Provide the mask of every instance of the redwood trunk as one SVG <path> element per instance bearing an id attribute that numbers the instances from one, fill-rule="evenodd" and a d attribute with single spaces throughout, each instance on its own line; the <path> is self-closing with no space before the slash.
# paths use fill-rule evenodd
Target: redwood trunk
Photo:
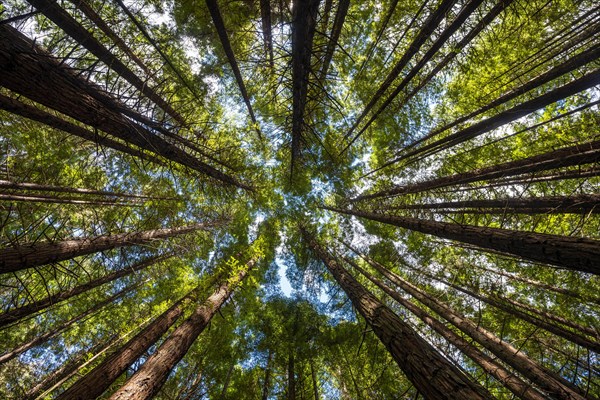
<path id="1" fill-rule="evenodd" d="M 380 280 L 374 277 L 350 260 L 345 259 L 349 264 L 381 289 L 400 304 L 420 319 L 449 342 L 478 364 L 485 372 L 491 375 L 495 378 L 514 394 L 520 398 L 530 400 L 543 400 L 546 398 L 537 391 L 533 389 L 529 383 L 525 382 L 502 366 L 502 365 L 451 330 L 438 320 L 434 318 L 422 309 L 404 298 Z"/>
<path id="2" fill-rule="evenodd" d="M 164 239 L 200 230 L 207 230 L 217 224 L 212 222 L 177 228 L 167 228 L 131 233 L 126 233 L 100 236 L 89 238 L 65 240 L 57 242 L 41 242 L 2 249 L 0 256 L 0 273 L 12 272 L 47 264 L 54 263 L 97 252 L 126 246 L 146 244 L 156 240 Z"/>
<path id="3" fill-rule="evenodd" d="M 105 305 L 109 304 L 140 286 L 136 284 L 125 289 L 103 301 L 97 304 L 80 314 L 55 327 L 49 331 L 25 343 L 10 351 L 0 355 L 0 363 L 6 362 L 28 350 L 36 346 L 41 344 L 65 331 L 75 323 L 103 308 Z"/>
<path id="4" fill-rule="evenodd" d="M 82 293 L 86 292 L 99 286 L 105 284 L 143 269 L 158 262 L 164 261 L 174 255 L 163 256 L 165 255 L 151 258 L 114 272 L 105 276 L 75 287 L 69 290 L 63 291 L 45 298 L 25 305 L 11 310 L 0 315 L 0 327 L 4 326 L 11 323 L 19 320 L 27 316 L 71 298 Z"/>
<path id="5" fill-rule="evenodd" d="M 542 367 L 533 361 L 523 353 L 509 344 L 503 341 L 491 332 L 476 324 L 445 304 L 403 279 L 380 264 L 366 257 L 362 256 L 369 264 L 388 279 L 458 328 L 524 376 L 546 391 L 554 398 L 569 400 L 584 400 L 578 387 L 574 386 L 557 374 Z"/>
<path id="6" fill-rule="evenodd" d="M 222 284 L 204 303 L 197 307 L 190 317 L 183 322 L 178 328 L 174 330 L 158 349 L 145 362 L 131 378 L 127 380 L 123 386 L 109 398 L 113 400 L 122 400 L 126 399 L 135 400 L 152 398 L 161 388 L 173 368 L 185 355 L 199 334 L 204 330 L 215 314 L 230 296 L 235 288 L 246 276 L 255 263 L 254 259 L 248 263 L 246 268 L 241 271 L 227 282 Z"/>
<path id="7" fill-rule="evenodd" d="M 529 260 L 555 265 L 569 269 L 600 275 L 600 241 L 586 238 L 563 236 L 495 228 L 456 224 L 408 217 L 394 216 L 343 209 L 325 208 L 337 212 L 364 218 L 435 236 L 475 245 L 480 248 L 500 251 Z"/>
<path id="8" fill-rule="evenodd" d="M 336 280 L 347 294 L 355 307 L 365 319 L 396 361 L 407 377 L 425 397 L 433 399 L 492 399 L 491 395 L 482 387 L 472 381 L 441 355 L 434 348 L 415 333 L 410 326 L 403 321 L 369 292 L 357 281 L 304 230 L 303 235 L 308 245 L 325 264 Z"/>
<path id="9" fill-rule="evenodd" d="M 66 400 L 83 400 L 94 399 L 102 395 L 105 390 L 154 344 L 158 341 L 183 313 L 184 301 L 194 296 L 192 292 L 182 299 L 178 301 L 154 320 L 146 327 L 109 357 L 91 371 L 76 382 L 68 389 L 60 395 L 57 399 Z"/>

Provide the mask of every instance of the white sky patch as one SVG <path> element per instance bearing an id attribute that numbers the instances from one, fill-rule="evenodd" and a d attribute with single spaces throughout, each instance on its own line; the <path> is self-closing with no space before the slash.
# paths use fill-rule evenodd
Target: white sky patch
<path id="1" fill-rule="evenodd" d="M 287 266 L 284 259 L 276 257 L 275 262 L 278 268 L 279 283 L 280 288 L 283 293 L 285 297 L 291 297 L 292 291 L 291 284 L 286 275 L 287 271 Z"/>
<path id="2" fill-rule="evenodd" d="M 257 237 L 258 233 L 258 229 L 260 225 L 265 219 L 265 214 L 261 212 L 258 212 L 254 220 L 250 225 L 248 229 L 248 236 L 250 241 L 254 241 Z"/>
<path id="3" fill-rule="evenodd" d="M 200 50 L 189 36 L 185 36 L 182 40 L 183 49 L 185 54 L 189 61 L 189 66 L 191 70 L 194 74 L 199 74 L 202 66 L 200 55 Z M 215 85 L 217 85 L 218 81 L 215 77 Z M 209 87 L 211 92 L 214 90 L 209 86 Z M 218 88 L 219 87 L 215 87 L 215 93 Z"/>

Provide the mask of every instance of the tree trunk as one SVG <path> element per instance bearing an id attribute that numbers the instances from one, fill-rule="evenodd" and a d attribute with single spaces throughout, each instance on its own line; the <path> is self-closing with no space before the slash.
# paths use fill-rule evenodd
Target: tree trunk
<path id="1" fill-rule="evenodd" d="M 451 36 L 455 33 L 485 0 L 470 0 L 463 8 L 452 22 L 440 35 L 416 65 L 412 67 L 408 74 L 404 76 L 402 80 L 398 85 L 382 103 L 360 130 L 355 137 L 357 137 L 363 134 L 376 119 L 394 100 L 398 95 L 420 71 L 435 55 Z"/>
<path id="2" fill-rule="evenodd" d="M 338 209 L 325 207 L 324 208 L 341 213 L 352 215 L 452 240 L 472 244 L 483 249 L 490 249 L 508 253 L 529 260 L 555 265 L 569 269 L 600 275 L 600 241 L 586 238 L 562 236 L 504 229 L 465 225 L 427 220 L 408 217 L 394 216 L 343 209 Z"/>
<path id="3" fill-rule="evenodd" d="M 270 388 L 271 372 L 271 367 L 272 357 L 273 355 L 271 350 L 269 348 L 267 362 L 265 369 L 265 374 L 263 386 L 262 391 L 262 395 L 261 399 L 264 400 L 268 400 Z"/>
<path id="4" fill-rule="evenodd" d="M 0 256 L 0 273 L 13 272 L 33 267 L 68 260 L 80 256 L 111 249 L 134 245 L 140 245 L 189 233 L 199 230 L 207 230 L 220 224 L 215 221 L 177 228 L 165 228 L 138 232 L 99 236 L 89 238 L 65 240 L 56 242 L 43 242 L 21 245 L 16 247 L 2 249 Z"/>
<path id="5" fill-rule="evenodd" d="M 352 301 L 355 307 L 367 321 L 375 333 L 386 347 L 410 381 L 414 384 L 416 388 L 428 398 L 437 399 L 492 399 L 491 395 L 481 386 L 473 382 L 440 354 L 428 343 L 416 334 L 408 324 L 403 321 L 369 292 L 357 281 L 333 258 L 323 249 L 309 233 L 303 230 L 303 235 L 307 244 L 324 263 Z"/>
<path id="6" fill-rule="evenodd" d="M 413 56 L 417 53 L 425 42 L 436 29 L 445 16 L 455 3 L 455 0 L 443 0 L 438 7 L 427 19 L 422 25 L 420 30 L 398 62 L 394 66 L 370 100 L 345 136 L 347 138 L 351 137 L 352 133 L 375 105 L 383 96 L 392 83 L 397 78 Z M 355 135 L 348 145 L 340 153 L 345 152 L 360 135 Z"/>
<path id="7" fill-rule="evenodd" d="M 394 162 L 398 162 L 416 155 L 424 157 L 437 153 L 442 150 L 450 148 L 496 128 L 514 121 L 535 111 L 553 103 L 571 96 L 600 84 L 600 69 L 596 69 L 582 77 L 539 96 L 508 109 L 459 131 L 448 135 L 431 143 L 410 151 L 395 159 Z M 586 53 L 584 59 L 588 62 L 600 56 L 600 45 L 594 51 L 592 55 Z"/>
<path id="8" fill-rule="evenodd" d="M 268 57 L 270 67 L 273 68 L 274 66 L 273 43 L 272 36 L 272 28 L 271 9 L 270 0 L 260 0 L 261 20 L 264 41 L 265 45 L 265 49 Z"/>
<path id="9" fill-rule="evenodd" d="M 197 337 L 209 323 L 215 314 L 245 277 L 256 261 L 249 261 L 246 267 L 220 286 L 203 304 L 199 305 L 189 318 L 173 331 L 157 350 L 152 354 L 133 376 L 126 381 L 124 385 L 111 396 L 110 400 L 139 399 L 149 399 L 159 391 L 173 368 L 185 355 Z"/>
<path id="10" fill-rule="evenodd" d="M 40 335 L 10 351 L 0 355 L 0 363 L 6 362 L 34 347 L 41 344 L 58 335 L 69 328 L 75 323 L 92 314 L 102 309 L 105 305 L 109 304 L 140 286 L 140 283 L 133 285 L 102 301 L 80 314 L 60 324 L 49 331 Z"/>
<path id="11" fill-rule="evenodd" d="M 75 287 L 69 290 L 60 292 L 42 299 L 8 311 L 0 315 L 0 327 L 4 326 L 11 323 L 33 314 L 39 311 L 97 287 L 133 273 L 156 263 L 161 262 L 169 258 L 173 257 L 173 255 L 161 255 L 143 261 L 109 274 L 105 276 Z"/>
<path id="12" fill-rule="evenodd" d="M 85 0 L 70 0 L 73 4 L 76 7 L 89 19 L 108 37 L 116 44 L 118 48 L 122 51 L 143 70 L 148 77 L 151 77 L 153 74 L 140 58 L 136 56 L 131 49 L 97 13 Z"/>
<path id="13" fill-rule="evenodd" d="M 331 33 L 327 46 L 320 73 L 320 81 L 325 82 L 327 74 L 335 49 L 337 46 L 342 29 L 350 4 L 350 0 L 338 0 L 338 6 Z"/>
<path id="14" fill-rule="evenodd" d="M 314 399 L 316 400 L 320 400 L 318 385 L 318 382 L 313 360 L 311 358 L 310 365 L 311 373 L 313 389 Z"/>
<path id="15" fill-rule="evenodd" d="M 593 141 L 572 146 L 515 161 L 495 165 L 457 174 L 402 186 L 356 197 L 353 202 L 383 197 L 389 197 L 404 194 L 415 193 L 461 184 L 508 177 L 573 166 L 595 163 L 600 161 L 600 141 Z"/>
<path id="16" fill-rule="evenodd" d="M 365 256 L 361 255 L 369 264 L 388 279 L 458 328 L 528 379 L 550 394 L 552 398 L 585 400 L 577 387 L 573 386 L 559 375 L 540 366 L 520 351 L 509 344 L 503 341 L 491 332 L 476 324 L 439 300 L 423 291 L 389 270 L 382 265 Z"/>
<path id="17" fill-rule="evenodd" d="M 519 213 L 522 209 L 532 213 L 539 209 L 540 212 L 563 213 L 600 213 L 600 194 L 581 194 L 579 195 L 524 198 L 511 198 L 488 200 L 490 199 L 442 202 L 431 204 L 407 204 L 399 206 L 390 207 L 389 209 L 439 210 L 450 209 L 481 209 L 484 213 L 489 209 L 497 208 L 508 213 Z"/>
<path id="18" fill-rule="evenodd" d="M 287 383 L 288 381 L 287 390 L 287 400 L 296 400 L 296 384 L 295 373 L 294 356 L 292 352 L 288 357 L 288 376 Z"/>
<path id="19" fill-rule="evenodd" d="M 159 165 L 166 164 L 158 158 L 150 154 L 144 153 L 142 150 L 132 147 L 126 143 L 120 142 L 104 136 L 99 135 L 84 128 L 69 122 L 62 119 L 35 107 L 26 104 L 18 100 L 0 94 L 0 108 L 10 112 L 41 123 L 51 127 L 107 147 Z"/>
<path id="20" fill-rule="evenodd" d="M 125 202 L 94 200 L 83 200 L 76 198 L 62 197 L 43 195 L 32 195 L 28 194 L 24 195 L 6 194 L 0 193 L 0 201 L 16 202 L 35 203 L 65 204 L 78 205 L 108 206 L 115 207 L 140 207 L 144 205 L 132 202 Z"/>
<path id="21" fill-rule="evenodd" d="M 380 280 L 375 278 L 366 271 L 350 260 L 345 258 L 346 262 L 375 284 L 400 304 L 420 319 L 426 324 L 456 347 L 480 366 L 486 373 L 491 375 L 495 378 L 514 394 L 519 398 L 529 400 L 542 400 L 547 398 L 532 388 L 530 383 L 525 382 L 502 366 L 502 365 L 451 330 L 445 325 L 411 302 L 405 299 L 392 289 Z"/>
<path id="22" fill-rule="evenodd" d="M 101 356 L 112 347 L 116 345 L 122 338 L 114 337 L 105 343 L 94 346 L 90 349 L 85 351 L 74 359 L 64 364 L 37 384 L 26 393 L 25 399 L 32 400 L 39 398 L 44 398 L 50 394 L 53 390 L 57 388 L 81 370 Z M 94 354 L 92 357 L 86 360 L 88 354 Z"/>
<path id="23" fill-rule="evenodd" d="M 303 0 L 294 3 L 293 8 L 293 17 L 291 38 L 292 38 L 292 121 L 291 166 L 291 176 L 293 176 L 294 167 L 300 156 L 304 127 L 305 112 L 307 100 L 309 76 L 311 69 L 311 57 L 314 37 L 320 0 Z"/>
<path id="24" fill-rule="evenodd" d="M 206 4 L 218 34 L 226 56 L 232 69 L 237 83 L 250 116 L 252 122 L 256 127 L 259 138 L 263 138 L 258 126 L 247 91 L 236 59 L 232 48 L 229 39 L 218 5 L 217 0 L 206 0 Z"/>
<path id="25" fill-rule="evenodd" d="M 129 114 L 128 109 L 76 74 L 74 70 L 60 63 L 53 57 L 15 29 L 7 25 L 0 25 L 0 68 L 3 72 L 0 76 L 0 85 L 84 123 L 125 141 L 225 183 L 249 190 L 253 189 L 239 182 L 234 178 L 203 162 L 153 133 L 144 126 L 124 117 L 121 113 Z"/>
<path id="26" fill-rule="evenodd" d="M 41 12 L 63 30 L 76 41 L 110 68 L 116 72 L 128 82 L 151 100 L 177 121 L 180 125 L 187 125 L 182 116 L 178 113 L 144 81 L 143 81 L 132 71 L 107 49 L 87 30 L 58 5 L 55 0 L 26 0 L 33 6 Z"/>

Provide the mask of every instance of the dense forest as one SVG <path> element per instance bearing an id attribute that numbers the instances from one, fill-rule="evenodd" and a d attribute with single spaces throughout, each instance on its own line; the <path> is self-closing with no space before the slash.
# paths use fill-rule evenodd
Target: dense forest
<path id="1" fill-rule="evenodd" d="M 260 399 L 311 400 L 340 399 L 600 399 L 600 3 L 587 0 L 1 0 L 0 7 L 0 389 L 1 399 Z"/>

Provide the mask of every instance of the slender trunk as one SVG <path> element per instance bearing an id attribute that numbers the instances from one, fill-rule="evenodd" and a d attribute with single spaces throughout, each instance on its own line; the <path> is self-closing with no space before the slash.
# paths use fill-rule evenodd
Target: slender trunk
<path id="1" fill-rule="evenodd" d="M 499 270 L 492 269 L 477 265 L 473 266 L 478 269 L 505 277 L 509 279 L 525 283 L 529 285 L 550 291 L 563 295 L 575 298 L 585 302 L 592 302 L 596 304 L 600 305 L 600 297 L 591 296 L 589 297 L 577 292 L 538 281 L 516 275 Z"/>
<path id="2" fill-rule="evenodd" d="M 220 224 L 215 221 L 188 226 L 175 228 L 166 228 L 130 233 L 98 236 L 89 238 L 64 240 L 56 242 L 43 242 L 26 244 L 11 248 L 2 249 L 0 256 L 0 273 L 13 272 L 33 267 L 68 260 L 80 256 L 127 246 L 147 244 L 153 241 L 169 238 L 201 230 L 208 230 Z"/>
<path id="3" fill-rule="evenodd" d="M 594 141 L 563 148 L 542 154 L 518 160 L 477 169 L 470 171 L 417 183 L 411 184 L 356 197 L 352 202 L 412 193 L 417 193 L 429 190 L 442 188 L 455 185 L 515 176 L 567 167 L 589 164 L 600 161 L 600 141 Z"/>
<path id="4" fill-rule="evenodd" d="M 532 388 L 530 384 L 522 380 L 492 358 L 481 351 L 476 347 L 455 333 L 438 320 L 434 318 L 422 309 L 404 298 L 380 280 L 374 277 L 350 260 L 345 258 L 349 264 L 413 314 L 456 347 L 480 366 L 486 373 L 491 375 L 495 378 L 514 394 L 522 399 L 531 400 L 542 400 L 546 398 L 537 391 Z"/>
<path id="5" fill-rule="evenodd" d="M 600 353 L 600 343 L 589 339 L 579 334 L 547 321 L 545 320 L 552 320 L 572 327 L 578 330 L 595 336 L 597 332 L 546 312 L 537 310 L 533 307 L 499 296 L 495 296 L 491 295 L 487 296 L 452 283 L 446 280 L 429 275 L 430 278 L 443 283 L 474 298 L 478 299 L 513 316 L 525 321 L 574 343 L 597 353 Z M 524 308 L 529 311 L 536 314 L 537 316 L 531 315 L 515 307 Z M 507 304 L 509 301 L 513 306 Z"/>
<path id="6" fill-rule="evenodd" d="M 292 352 L 288 357 L 288 380 L 287 378 L 288 383 L 287 388 L 287 400 L 296 400 L 296 384 L 295 373 L 294 356 Z"/>
<path id="7" fill-rule="evenodd" d="M 264 400 L 268 400 L 270 388 L 271 372 L 271 367 L 272 357 L 273 355 L 271 350 L 269 348 L 267 362 L 265 369 L 265 374 L 263 386 L 262 391 L 262 395 L 261 399 Z"/>
<path id="8" fill-rule="evenodd" d="M 94 346 L 90 349 L 85 351 L 74 359 L 63 365 L 46 377 L 40 382 L 30 389 L 25 395 L 25 399 L 29 400 L 33 400 L 37 398 L 43 398 L 49 394 L 81 370 L 101 356 L 112 347 L 116 345 L 122 338 L 114 337 L 104 343 Z M 90 353 L 94 355 L 90 358 L 86 358 Z"/>
<path id="9" fill-rule="evenodd" d="M 293 176 L 294 167 L 300 156 L 302 138 L 304 127 L 305 112 L 308 92 L 309 75 L 311 70 L 311 57 L 313 44 L 313 40 L 316 27 L 317 17 L 320 0 L 302 0 L 304 1 L 294 2 L 293 8 L 292 37 L 292 120 L 291 167 L 291 176 Z"/>
<path id="10" fill-rule="evenodd" d="M 343 209 L 324 208 L 341 213 L 352 215 L 452 240 L 472 244 L 483 249 L 489 249 L 508 253 L 529 260 L 555 265 L 569 269 L 600 275 L 600 241 L 586 238 L 554 235 L 495 228 L 450 223 L 406 217 L 394 216 Z"/>
<path id="11" fill-rule="evenodd" d="M 155 200 L 178 200 L 176 197 L 166 197 L 148 196 L 131 194 L 97 190 L 82 188 L 77 188 L 61 186 L 44 185 L 35 183 L 11 182 L 13 181 L 0 180 L 0 189 L 18 190 L 27 191 L 58 192 L 56 193 L 70 193 L 82 195 L 91 195 L 106 196 L 110 198 L 115 197 Z"/>
<path id="12" fill-rule="evenodd" d="M 265 49 L 268 56 L 269 65 L 272 69 L 274 66 L 273 44 L 272 35 L 272 28 L 271 9 L 270 0 L 260 0 L 261 18 L 262 27 L 264 42 Z"/>
<path id="13" fill-rule="evenodd" d="M 532 99 L 524 102 L 484 120 L 481 121 L 459 131 L 448 135 L 431 143 L 410 151 L 395 159 L 394 162 L 398 162 L 416 155 L 422 157 L 426 157 L 452 147 L 490 131 L 498 127 L 505 125 L 551 104 L 588 89 L 600 84 L 600 69 L 597 69 L 584 76 Z M 585 60 L 588 62 L 600 56 L 600 45 L 594 51 L 593 56 L 586 54 Z"/>
<path id="14" fill-rule="evenodd" d="M 158 392 L 177 363 L 183 358 L 198 336 L 209 323 L 214 315 L 231 295 L 234 290 L 246 276 L 248 272 L 255 264 L 255 260 L 248 262 L 247 266 L 220 286 L 203 304 L 199 305 L 189 318 L 173 331 L 156 351 L 146 361 L 131 378 L 126 381 L 124 385 L 111 396 L 110 400 L 139 399 L 149 399 Z"/>
<path id="15" fill-rule="evenodd" d="M 173 257 L 173 255 L 161 255 L 143 261 L 109 274 L 105 276 L 75 287 L 69 290 L 63 291 L 34 302 L 25 305 L 0 314 L 0 327 L 4 326 L 11 323 L 33 314 L 50 306 L 58 304 L 75 296 L 81 294 L 104 284 L 129 275 L 134 272 L 139 271 L 149 266 L 167 259 Z"/>
<path id="16" fill-rule="evenodd" d="M 398 275 L 390 271 L 382 265 L 365 256 L 361 255 L 370 265 L 396 285 L 421 302 L 465 333 L 528 379 L 550 394 L 552 398 L 584 400 L 583 396 L 579 393 L 580 389 L 572 385 L 559 375 L 540 366 L 520 351 L 509 344 L 503 341 L 491 332 L 476 324 L 453 309 L 402 278 Z"/>
<path id="17" fill-rule="evenodd" d="M 128 82 L 151 100 L 182 125 L 186 124 L 182 116 L 177 112 L 145 82 L 141 79 L 98 41 L 89 31 L 80 24 L 58 5 L 55 0 L 26 0 L 33 6 L 41 12 L 63 30 L 76 41 L 110 68 L 116 72 Z"/>
<path id="18" fill-rule="evenodd" d="M 206 0 L 206 4 L 217 32 L 227 58 L 232 69 L 237 83 L 249 113 L 252 123 L 255 124 L 259 138 L 263 137 L 258 127 L 254 112 L 244 82 L 227 33 L 218 5 L 217 0 Z"/>
<path id="19" fill-rule="evenodd" d="M 159 165 L 166 164 L 158 158 L 141 150 L 129 145 L 98 134 L 90 131 L 89 130 L 62 119 L 35 107 L 26 104 L 18 100 L 0 94 L 0 108 L 10 112 L 41 123 L 51 127 L 107 147 Z"/>
<path id="20" fill-rule="evenodd" d="M 323 83 L 325 81 L 330 64 L 341 33 L 342 29 L 350 4 L 350 0 L 338 0 L 338 6 L 331 33 L 327 46 L 320 73 L 320 79 Z"/>
<path id="21" fill-rule="evenodd" d="M 412 58 L 420 49 L 425 42 L 435 30 L 456 1 L 452 0 L 443 0 L 438 7 L 427 19 L 423 24 L 419 32 L 399 61 L 395 64 L 390 72 L 371 99 L 365 107 L 360 115 L 355 121 L 350 129 L 344 136 L 348 139 L 361 122 L 375 105 L 383 96 L 387 90 Z M 357 134 L 341 152 L 342 153 L 351 146 L 354 141 L 359 137 Z"/>
<path id="22" fill-rule="evenodd" d="M 355 138 L 363 134 L 376 119 L 394 100 L 406 87 L 409 83 L 420 71 L 435 55 L 451 36 L 455 33 L 485 0 L 471 0 L 460 12 L 452 22 L 440 35 L 417 64 L 415 65 L 390 94 L 379 106 L 377 110 L 373 113 L 369 119 L 363 126 L 357 134 Z"/>
<path id="23" fill-rule="evenodd" d="M 236 362 L 237 361 L 233 360 L 228 370 L 225 381 L 223 385 L 223 389 L 222 389 L 220 398 L 225 398 L 225 396 L 229 387 L 229 385 L 231 381 L 231 376 L 233 372 Z"/>
<path id="24" fill-rule="evenodd" d="M 15 29 L 7 25 L 0 25 L 0 68 L 3 72 L 0 76 L 0 85 L 5 87 L 32 100 L 61 112 L 77 120 L 144 149 L 225 183 L 249 190 L 253 189 L 239 182 L 234 178 L 214 168 L 163 139 L 146 128 L 145 124 L 137 124 L 120 113 L 129 114 L 127 109 L 100 89 L 82 78 L 71 68 L 59 62 L 51 55 Z"/>
<path id="25" fill-rule="evenodd" d="M 390 209 L 440 210 L 447 209 L 477 209 L 482 208 L 484 212 L 488 209 L 498 208 L 507 212 L 520 212 L 523 210 L 531 212 L 538 210 L 545 213 L 549 210 L 553 213 L 600 213 L 600 194 L 579 194 L 581 195 L 525 198 L 509 198 L 493 200 L 486 199 L 482 200 L 473 200 L 442 202 L 431 204 L 408 204 L 391 207 Z"/>
<path id="26" fill-rule="evenodd" d="M 355 307 L 367 321 L 375 333 L 386 347 L 410 381 L 428 398 L 437 399 L 492 399 L 491 395 L 481 386 L 473 382 L 439 353 L 428 343 L 415 333 L 409 325 L 403 321 L 369 292 L 345 270 L 342 266 L 323 249 L 309 233 L 303 230 L 303 235 L 307 244 L 323 262 L 350 298 Z"/>
<path id="27" fill-rule="evenodd" d="M 315 369 L 313 360 L 311 358 L 310 362 L 310 366 L 312 381 L 314 397 L 315 400 L 320 400 L 317 377 Z"/>
<path id="28" fill-rule="evenodd" d="M 89 19 L 108 37 L 116 44 L 118 48 L 122 51 L 143 70 L 148 77 L 152 76 L 153 74 L 140 58 L 136 56 L 132 50 L 102 18 L 85 0 L 70 0 L 73 4 L 76 7 Z"/>
<path id="29" fill-rule="evenodd" d="M 142 204 L 131 202 L 118 202 L 114 200 L 110 201 L 94 200 L 83 200 L 76 198 L 61 197 L 44 195 L 32 195 L 28 194 L 24 195 L 6 194 L 0 193 L 0 201 L 35 203 L 65 204 L 78 205 L 110 206 L 113 207 L 142 207 Z"/>
<path id="30" fill-rule="evenodd" d="M 105 306 L 113 302 L 140 286 L 140 283 L 133 285 L 102 301 L 80 314 L 60 324 L 49 331 L 40 335 L 10 351 L 0 355 L 0 363 L 4 363 L 23 353 L 28 350 L 45 342 L 50 339 L 55 337 L 72 326 L 72 325 L 86 317 L 100 310 Z"/>

